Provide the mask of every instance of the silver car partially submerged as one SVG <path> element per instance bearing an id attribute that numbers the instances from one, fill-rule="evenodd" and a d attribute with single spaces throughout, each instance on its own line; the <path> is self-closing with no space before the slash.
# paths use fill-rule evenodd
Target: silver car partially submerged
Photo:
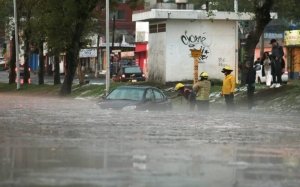
<path id="1" fill-rule="evenodd" d="M 110 92 L 107 96 L 102 99 L 99 103 L 100 108 L 104 109 L 125 110 L 172 110 L 172 103 L 164 93 L 159 89 L 155 87 L 149 86 L 137 86 L 133 85 L 131 86 L 122 86 L 118 87 Z"/>

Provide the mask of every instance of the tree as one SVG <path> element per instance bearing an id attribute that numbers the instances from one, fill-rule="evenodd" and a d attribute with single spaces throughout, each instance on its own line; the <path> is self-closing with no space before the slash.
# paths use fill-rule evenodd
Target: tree
<path id="1" fill-rule="evenodd" d="M 61 52 L 65 52 L 66 56 L 65 73 L 64 81 L 61 87 L 60 94 L 62 95 L 66 95 L 71 93 L 72 84 L 75 74 L 78 62 L 79 51 L 82 46 L 84 37 L 86 30 L 86 26 L 91 17 L 91 14 L 98 2 L 98 0 L 67 0 L 63 1 L 59 0 L 47 0 L 47 18 L 49 18 L 49 22 L 47 24 L 47 39 L 49 47 L 51 48 L 56 55 Z"/>
<path id="2" fill-rule="evenodd" d="M 17 1 L 18 13 L 18 21 L 19 29 L 20 33 L 24 34 L 20 35 L 22 40 L 24 43 L 24 84 L 29 83 L 30 76 L 29 65 L 30 57 L 34 50 L 35 51 L 36 51 L 38 47 L 36 43 L 33 42 L 33 30 L 34 30 L 33 26 L 33 22 L 38 16 L 33 14 L 33 10 L 36 9 L 39 4 L 40 0 L 26 0 L 22 1 Z"/>
<path id="3" fill-rule="evenodd" d="M 35 47 L 37 52 L 39 53 L 39 59 L 38 78 L 38 83 L 39 85 L 44 84 L 45 65 L 44 58 L 44 44 L 46 40 L 46 32 L 45 25 L 44 23 L 48 21 L 44 15 L 46 10 L 44 8 L 46 4 L 44 0 L 36 0 L 32 2 L 35 4 L 32 8 L 32 14 L 34 18 L 31 22 L 32 33 L 31 40 L 31 45 Z"/>
<path id="4" fill-rule="evenodd" d="M 246 39 L 245 50 L 246 50 L 245 61 L 247 63 L 249 63 L 253 65 L 254 59 L 254 51 L 259 40 L 265 28 L 272 19 L 270 13 L 274 4 L 274 0 L 267 0 L 263 1 L 255 0 L 253 2 L 255 18 L 254 17 L 255 26 L 253 30 L 249 32 L 249 33 Z"/>

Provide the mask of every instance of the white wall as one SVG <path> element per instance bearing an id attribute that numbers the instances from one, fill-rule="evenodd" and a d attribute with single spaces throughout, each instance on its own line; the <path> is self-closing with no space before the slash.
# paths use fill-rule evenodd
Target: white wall
<path id="1" fill-rule="evenodd" d="M 191 54 L 190 49 L 196 48 L 197 49 L 204 48 L 204 55 L 199 66 L 199 73 L 204 71 L 209 72 L 210 78 L 223 79 L 224 75 L 220 71 L 225 65 L 229 65 L 235 69 L 236 38 L 235 33 L 235 21 L 223 21 L 197 20 L 193 21 L 189 20 L 167 20 L 166 47 L 166 82 L 170 81 L 193 80 L 193 67 L 194 61 L 190 54 Z M 151 34 L 149 42 L 150 43 L 149 47 L 153 48 L 152 44 L 156 43 L 156 45 L 159 49 L 163 49 L 164 42 L 158 42 L 164 40 L 160 37 L 157 37 Z M 190 37 L 191 36 L 195 36 L 199 38 L 199 42 L 195 42 L 195 46 L 189 46 L 187 41 L 184 36 Z M 152 56 L 156 56 L 156 54 L 151 53 L 151 49 L 149 54 L 149 63 L 153 62 L 150 58 Z M 163 60 L 164 55 L 160 55 L 160 60 Z M 183 43 L 184 40 L 187 43 Z"/>
<path id="2" fill-rule="evenodd" d="M 136 33 L 135 31 L 136 35 L 135 42 L 148 42 L 149 40 L 149 22 L 136 22 Z"/>
<path id="3" fill-rule="evenodd" d="M 164 83 L 166 80 L 166 34 L 165 32 L 161 32 L 159 33 L 154 33 L 149 35 L 149 44 L 148 42 L 149 50 L 148 48 L 149 53 L 148 58 L 148 64 L 147 68 L 148 72 L 146 73 L 148 76 L 147 78 L 149 81 L 160 82 Z"/>

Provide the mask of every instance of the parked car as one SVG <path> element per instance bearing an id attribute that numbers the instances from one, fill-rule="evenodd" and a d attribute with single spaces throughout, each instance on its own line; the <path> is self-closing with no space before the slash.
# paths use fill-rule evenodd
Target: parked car
<path id="1" fill-rule="evenodd" d="M 117 74 L 118 75 L 113 76 L 113 80 L 116 81 L 120 81 L 124 82 L 128 81 L 133 82 L 141 81 L 145 81 L 145 76 L 140 67 L 135 65 L 133 66 L 124 66 L 120 67 L 120 69 Z"/>
<path id="2" fill-rule="evenodd" d="M 266 77 L 264 76 L 262 76 L 262 65 L 258 64 L 255 65 L 256 73 L 256 83 L 261 83 L 259 84 L 266 83 Z M 283 83 L 287 83 L 288 79 L 288 73 L 287 71 L 283 73 L 282 76 L 282 81 Z"/>
<path id="3" fill-rule="evenodd" d="M 127 110 L 168 110 L 172 109 L 172 104 L 165 94 L 160 89 L 150 86 L 120 86 L 112 91 L 105 97 L 99 102 L 100 108 L 104 109 Z"/>
<path id="4" fill-rule="evenodd" d="M 5 61 L 4 57 L 0 57 L 0 70 L 7 70 L 8 68 L 8 66 Z"/>

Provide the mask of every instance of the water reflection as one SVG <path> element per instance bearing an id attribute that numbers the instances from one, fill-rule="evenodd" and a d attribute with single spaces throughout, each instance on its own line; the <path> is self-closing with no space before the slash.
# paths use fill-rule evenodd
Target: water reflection
<path id="1" fill-rule="evenodd" d="M 9 187 L 30 186 L 30 187 L 53 186 L 75 186 L 79 187 L 94 186 L 108 187 L 113 186 L 131 187 L 136 186 L 145 186 L 149 187 L 160 186 L 180 186 L 249 187 L 275 186 L 284 187 L 300 187 L 300 151 L 298 147 L 293 148 L 256 146 L 222 145 L 214 145 L 204 144 L 200 146 L 188 146 L 183 149 L 177 149 L 174 147 L 162 147 L 150 150 L 146 149 L 134 149 L 115 151 L 109 149 L 109 144 L 97 150 L 88 147 L 84 148 L 79 148 L 75 147 L 69 148 L 50 148 L 16 147 L 0 148 L 0 159 L 1 163 L 0 172 L 0 186 Z"/>
<path id="2" fill-rule="evenodd" d="M 237 174 L 236 179 L 235 186 L 280 186 L 284 187 L 286 186 L 293 187 L 299 186 L 300 182 L 300 152 L 299 148 L 273 147 L 255 147 L 250 149 L 248 148 L 239 148 L 236 152 L 236 160 L 239 162 L 244 162 L 248 163 L 248 167 L 243 169 L 237 169 Z"/>

